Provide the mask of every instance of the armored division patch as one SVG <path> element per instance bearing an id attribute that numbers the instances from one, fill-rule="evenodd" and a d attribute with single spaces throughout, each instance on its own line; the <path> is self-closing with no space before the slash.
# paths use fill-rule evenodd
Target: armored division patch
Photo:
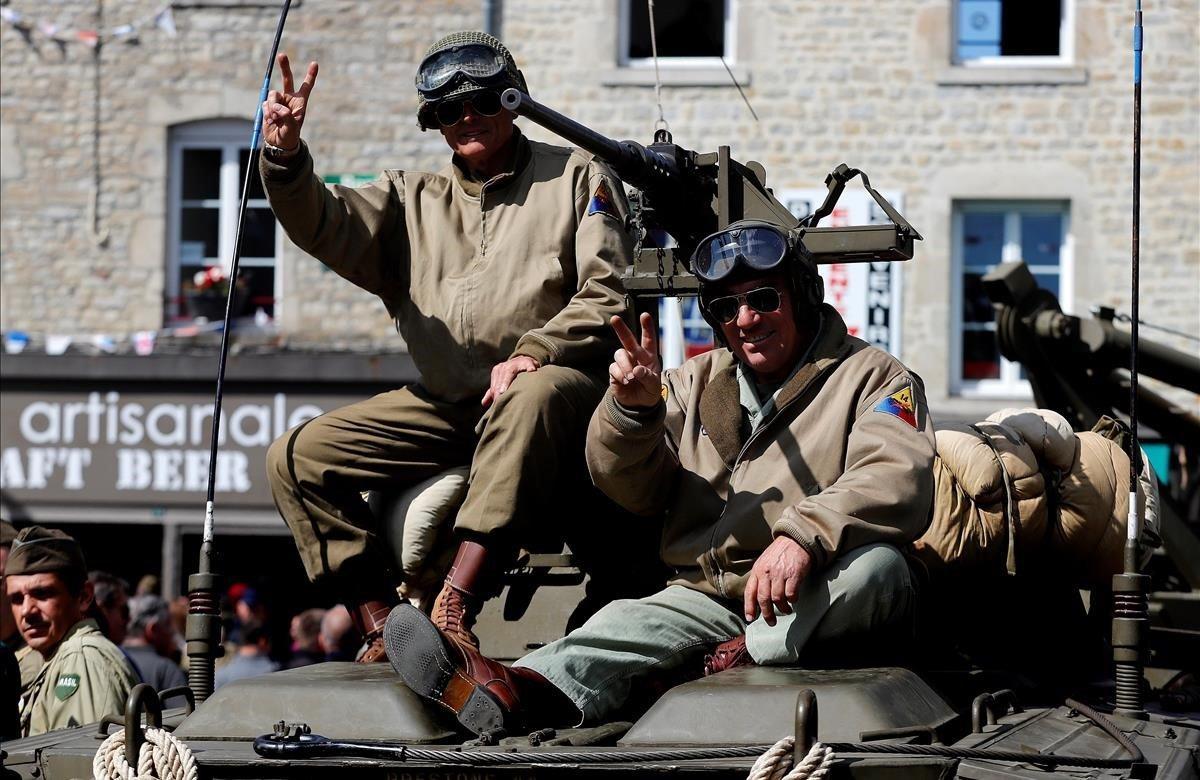
<path id="1" fill-rule="evenodd" d="M 900 390 L 884 398 L 874 407 L 874 411 L 881 412 L 895 416 L 907 423 L 915 429 L 917 425 L 911 384 Z"/>
<path id="2" fill-rule="evenodd" d="M 622 219 L 615 205 L 612 192 L 608 185 L 607 181 L 601 180 L 593 194 L 588 207 L 587 215 L 598 214 L 603 214 L 621 223 Z"/>
<path id="3" fill-rule="evenodd" d="M 61 701 L 65 701 L 77 692 L 79 688 L 80 676 L 76 674 L 61 674 L 58 678 L 55 684 L 54 691 L 56 698 Z"/>

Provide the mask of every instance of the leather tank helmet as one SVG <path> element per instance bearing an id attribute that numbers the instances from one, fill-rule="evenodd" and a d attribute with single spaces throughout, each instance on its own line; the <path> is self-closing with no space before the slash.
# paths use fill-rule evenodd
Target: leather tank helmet
<path id="1" fill-rule="evenodd" d="M 710 313 L 708 303 L 715 298 L 726 295 L 728 286 L 746 280 L 782 272 L 787 280 L 796 324 L 812 321 L 824 297 L 823 281 L 817 271 L 815 259 L 802 242 L 803 231 L 786 229 L 773 223 L 755 220 L 740 220 L 700 241 L 691 258 L 691 271 L 699 280 L 699 298 L 701 313 L 712 329 L 717 343 L 726 347 L 721 322 Z"/>
<path id="2" fill-rule="evenodd" d="M 435 112 L 437 105 L 446 101 L 461 99 L 470 93 L 491 90 L 498 92 L 513 86 L 528 95 L 527 84 L 512 55 L 500 40 L 489 34 L 477 31 L 461 31 L 443 37 L 428 49 L 418 68 L 415 81 L 418 94 L 417 121 L 422 130 L 440 128 Z"/>

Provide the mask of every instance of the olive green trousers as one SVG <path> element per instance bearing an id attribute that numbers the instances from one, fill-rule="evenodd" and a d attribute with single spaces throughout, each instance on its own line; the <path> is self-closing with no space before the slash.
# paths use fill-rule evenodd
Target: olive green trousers
<path id="1" fill-rule="evenodd" d="M 361 495 L 365 491 L 400 491 L 449 468 L 470 464 L 470 485 L 456 522 L 456 531 L 495 538 L 509 550 L 541 541 L 566 539 L 585 560 L 617 563 L 617 559 L 593 549 L 595 543 L 630 544 L 612 529 L 589 527 L 579 506 L 597 501 L 590 493 L 583 452 L 588 422 L 606 387 L 605 375 L 552 365 L 519 375 L 504 394 L 485 411 L 478 398 L 450 403 L 433 397 L 419 385 L 402 388 L 323 414 L 287 432 L 270 447 L 266 466 L 275 503 L 292 532 L 309 578 L 350 599 L 370 599 L 396 584 L 390 573 L 396 568 L 379 536 L 379 525 Z M 658 536 L 647 536 L 645 544 L 656 557 Z M 658 531 L 643 521 L 651 535 Z"/>

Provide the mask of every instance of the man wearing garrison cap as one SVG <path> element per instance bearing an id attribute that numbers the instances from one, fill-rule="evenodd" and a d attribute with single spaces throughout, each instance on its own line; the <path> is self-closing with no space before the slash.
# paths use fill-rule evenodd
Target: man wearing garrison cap
<path id="1" fill-rule="evenodd" d="M 130 688 L 137 682 L 133 671 L 119 649 L 103 636 L 95 621 L 85 616 L 94 596 L 83 554 L 76 540 L 61 531 L 34 526 L 23 529 L 13 541 L 5 567 L 4 584 L 16 623 L 26 643 L 46 661 L 21 701 L 21 736 L 34 735 L 57 729 L 95 722 L 108 714 L 121 715 Z"/>

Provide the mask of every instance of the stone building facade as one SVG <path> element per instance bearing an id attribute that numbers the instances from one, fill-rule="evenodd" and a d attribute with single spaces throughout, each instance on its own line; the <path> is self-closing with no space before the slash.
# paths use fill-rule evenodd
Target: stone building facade
<path id="1" fill-rule="evenodd" d="M 877 188 L 903 192 L 905 214 L 926 238 L 903 271 L 902 357 L 924 376 L 931 399 L 951 399 L 962 389 L 955 356 L 961 277 L 954 258 L 956 204 L 980 200 L 1065 202 L 1070 259 L 1061 270 L 1065 304 L 1077 314 L 1096 304 L 1128 309 L 1131 177 L 1131 10 L 1116 0 L 1064 0 L 1063 55 L 1051 65 L 956 66 L 957 25 L 967 0 L 849 0 L 845 2 L 727 0 L 726 55 L 759 119 L 755 121 L 718 60 L 691 66 L 662 62 L 662 103 L 676 142 L 701 151 L 730 143 L 735 157 L 763 161 L 774 188 L 814 188 L 838 161 L 868 170 Z M 147 24 L 135 43 L 110 38 L 96 51 L 73 40 L 58 46 L 38 29 L 3 28 L 1 325 L 8 331 L 126 334 L 167 325 L 181 283 L 171 275 L 171 138 L 190 123 L 233 118 L 248 127 L 277 17 L 275 2 L 174 0 L 170 6 L 177 35 Z M 429 41 L 450 30 L 485 26 L 485 8 L 514 50 L 537 99 L 611 136 L 648 140 L 657 117 L 651 68 L 626 66 L 620 50 L 628 4 L 619 0 L 520 0 L 371 3 L 301 1 L 290 11 L 283 42 L 300 72 L 311 58 L 322 66 L 305 132 L 321 172 L 362 175 L 387 167 L 426 168 L 444 165 L 447 152 L 439 136 L 415 128 L 412 74 Z M 1157 0 L 1146 7 L 1142 215 L 1142 308 L 1153 322 L 1200 333 L 1200 45 L 1197 6 L 1189 0 Z M 272 327 L 293 343 L 367 344 L 386 352 L 401 348 L 381 306 L 279 238 Z M 127 21 L 152 17 L 162 3 L 140 0 L 105 6 L 102 20 L 91 0 L 10 1 L 7 9 L 64 27 L 110 30 Z M 531 137 L 550 139 L 548 133 L 524 123 Z"/>

